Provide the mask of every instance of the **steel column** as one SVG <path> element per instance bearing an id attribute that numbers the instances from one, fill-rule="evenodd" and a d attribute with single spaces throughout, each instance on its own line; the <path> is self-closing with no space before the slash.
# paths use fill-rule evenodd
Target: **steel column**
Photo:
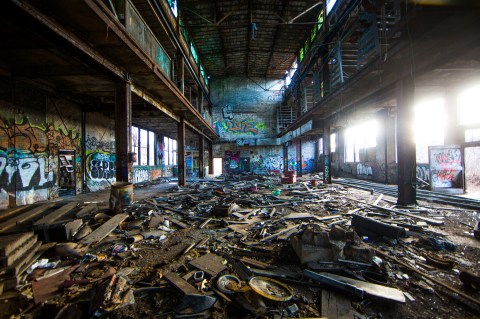
<path id="1" fill-rule="evenodd" d="M 412 78 L 407 77 L 398 81 L 396 86 L 397 102 L 397 134 L 398 180 L 398 198 L 397 203 L 400 205 L 416 205 L 416 148 L 414 138 L 412 123 L 414 123 L 414 112 L 413 105 L 415 88 L 414 83 Z"/>
<path id="2" fill-rule="evenodd" d="M 205 176 L 205 171 L 204 166 L 205 166 L 204 162 L 205 148 L 205 138 L 201 135 L 199 135 L 199 176 L 200 178 L 204 178 Z"/>
<path id="3" fill-rule="evenodd" d="M 131 99 L 131 93 L 130 84 L 126 82 L 121 82 L 116 84 L 115 95 L 115 141 L 116 163 L 116 180 L 119 181 L 128 182 L 131 170 L 128 159 L 128 153 L 130 152 L 131 128 L 131 112 L 132 108 Z"/>
<path id="4" fill-rule="evenodd" d="M 329 124 L 324 126 L 323 135 L 323 183 L 326 184 L 330 184 L 332 183 L 331 178 L 331 159 L 330 148 L 331 142 L 330 140 L 331 132 Z"/>
<path id="5" fill-rule="evenodd" d="M 177 153 L 178 175 L 178 186 L 186 186 L 186 182 L 185 151 L 185 122 L 183 116 L 177 124 Z"/>

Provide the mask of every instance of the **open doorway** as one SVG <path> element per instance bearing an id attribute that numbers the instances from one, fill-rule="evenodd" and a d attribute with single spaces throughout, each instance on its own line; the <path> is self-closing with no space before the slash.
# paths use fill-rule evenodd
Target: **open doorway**
<path id="1" fill-rule="evenodd" d="M 218 176 L 222 174 L 223 166 L 223 159 L 219 157 L 217 157 L 213 159 L 213 165 L 214 169 L 213 174 L 214 176 Z"/>
<path id="2" fill-rule="evenodd" d="M 75 150 L 59 150 L 58 160 L 59 178 L 59 196 L 64 196 L 75 195 L 76 184 L 75 163 Z"/>

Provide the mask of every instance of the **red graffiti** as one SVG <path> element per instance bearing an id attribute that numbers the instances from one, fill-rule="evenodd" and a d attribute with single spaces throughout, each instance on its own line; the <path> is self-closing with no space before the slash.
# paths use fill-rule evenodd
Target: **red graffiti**
<path id="1" fill-rule="evenodd" d="M 435 174 L 437 180 L 442 181 L 454 181 L 455 179 L 455 173 L 451 171 L 440 171 Z"/>

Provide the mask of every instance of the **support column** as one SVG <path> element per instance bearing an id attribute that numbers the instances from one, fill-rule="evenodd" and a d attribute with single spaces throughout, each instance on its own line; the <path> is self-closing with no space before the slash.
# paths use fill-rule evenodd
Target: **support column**
<path id="1" fill-rule="evenodd" d="M 297 145 L 297 150 L 296 154 L 297 160 L 297 174 L 300 178 L 302 175 L 302 165 L 303 161 L 302 150 L 302 141 L 300 138 Z"/>
<path id="2" fill-rule="evenodd" d="M 131 111 L 132 107 L 131 102 L 131 89 L 130 84 L 126 82 L 116 84 L 115 97 L 115 142 L 116 164 L 116 180 L 119 181 L 128 182 L 131 169 L 131 164 L 128 160 L 128 154 L 130 151 L 131 135 Z"/>
<path id="3" fill-rule="evenodd" d="M 185 91 L 184 84 L 184 60 L 183 56 L 180 51 L 177 51 L 175 64 L 176 70 L 177 82 L 177 86 L 183 95 L 184 95 Z"/>
<path id="4" fill-rule="evenodd" d="M 397 82 L 396 88 L 397 102 L 397 139 L 398 161 L 398 199 L 397 204 L 404 206 L 416 204 L 416 149 L 413 132 L 414 114 L 413 104 L 414 100 L 414 91 L 415 91 L 413 79 L 409 78 L 403 78 Z"/>
<path id="5" fill-rule="evenodd" d="M 284 167 L 284 174 L 286 174 L 288 170 L 288 144 L 285 144 L 283 147 L 283 151 Z"/>
<path id="6" fill-rule="evenodd" d="M 323 183 L 326 184 L 331 184 L 331 158 L 330 147 L 331 143 L 330 138 L 331 134 L 330 127 L 329 125 L 325 125 L 323 131 Z"/>
<path id="7" fill-rule="evenodd" d="M 213 174 L 214 172 L 213 154 L 213 144 L 211 141 L 208 146 L 209 154 L 209 174 Z"/>
<path id="8" fill-rule="evenodd" d="M 205 148 L 205 139 L 203 135 L 199 135 L 199 178 L 204 178 L 205 176 L 205 171 L 204 166 L 205 166 L 204 162 Z"/>
<path id="9" fill-rule="evenodd" d="M 315 136 L 314 147 L 314 164 L 313 173 L 319 172 L 318 171 L 319 163 L 319 152 L 320 154 L 319 145 L 319 137 L 317 136 Z"/>
<path id="10" fill-rule="evenodd" d="M 185 151 L 185 122 L 183 116 L 177 124 L 177 153 L 178 175 L 178 186 L 186 186 L 186 182 Z"/>

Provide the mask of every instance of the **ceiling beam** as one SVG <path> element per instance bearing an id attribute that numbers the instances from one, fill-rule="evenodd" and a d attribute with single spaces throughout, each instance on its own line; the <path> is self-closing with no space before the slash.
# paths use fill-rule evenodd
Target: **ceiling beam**
<path id="1" fill-rule="evenodd" d="M 268 75 L 270 68 L 271 63 L 273 56 L 275 47 L 277 42 L 280 27 L 281 26 L 277 25 L 273 38 L 273 42 L 270 50 L 270 54 L 267 66 L 264 77 L 266 78 Z M 282 6 L 280 15 L 276 14 L 276 16 L 278 16 L 280 20 L 285 21 L 283 18 L 285 14 L 285 10 L 288 4 L 288 0 L 282 0 Z"/>
<path id="2" fill-rule="evenodd" d="M 228 62 L 226 52 L 225 53 L 224 38 L 223 33 L 221 29 L 217 29 L 218 34 L 220 39 L 221 52 L 223 56 L 224 66 L 224 72 L 227 72 L 228 66 L 227 68 Z M 218 9 L 217 0 L 215 0 L 214 3 L 214 8 L 215 18 L 219 11 Z M 218 26 L 224 19 L 222 18 L 216 25 Z M 228 17 L 229 15 L 225 16 Z"/>
<path id="3" fill-rule="evenodd" d="M 251 33 L 252 29 L 251 31 L 252 21 L 252 0 L 248 0 L 248 13 L 249 23 L 247 27 L 247 40 L 246 55 L 245 74 L 248 78 L 249 72 L 249 59 L 250 49 Z"/>

